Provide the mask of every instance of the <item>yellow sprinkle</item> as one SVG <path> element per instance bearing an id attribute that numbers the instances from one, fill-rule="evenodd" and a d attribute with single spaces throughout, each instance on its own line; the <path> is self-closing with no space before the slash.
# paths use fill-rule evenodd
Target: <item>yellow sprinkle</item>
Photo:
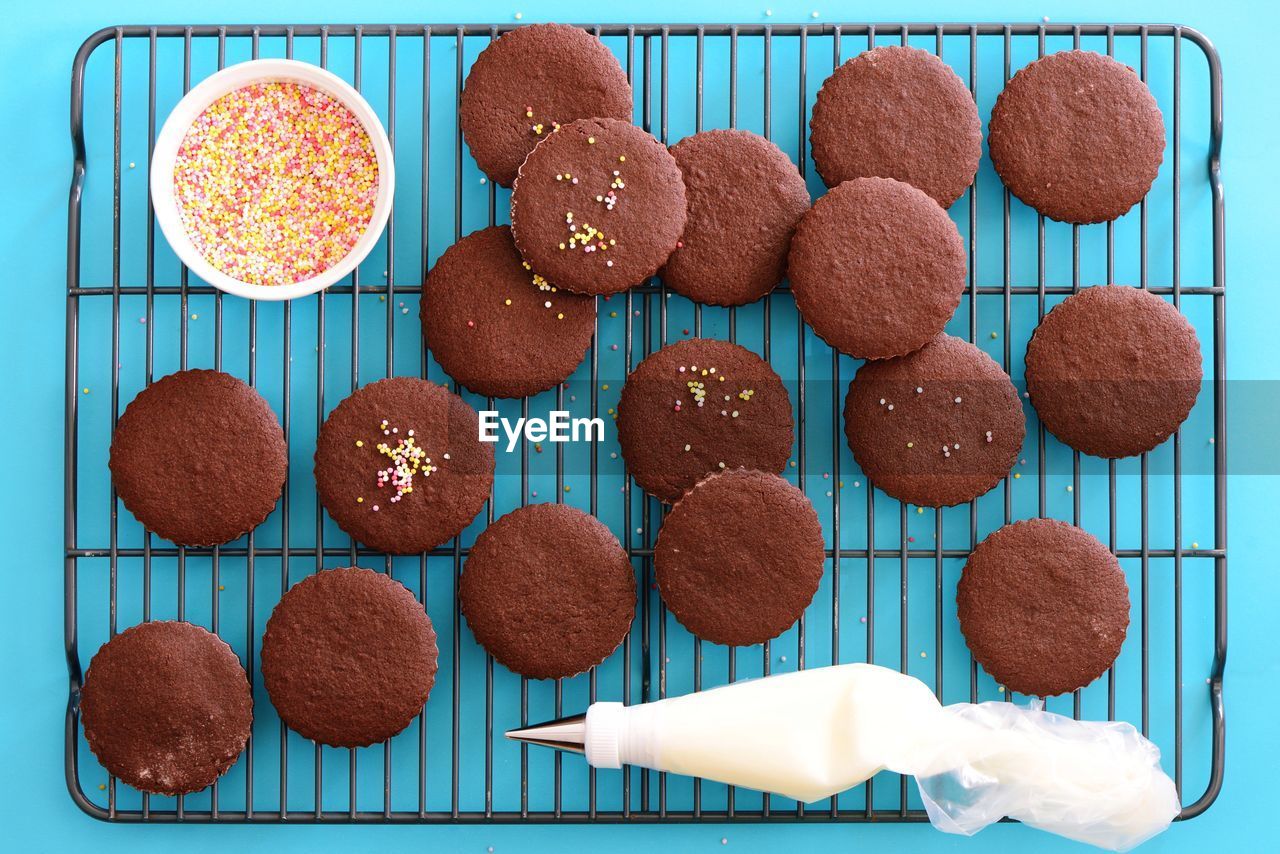
<path id="1" fill-rule="evenodd" d="M 106 784 L 99 784 L 98 789 L 101 791 L 107 789 Z"/>
<path id="2" fill-rule="evenodd" d="M 1013 474 L 1014 479 L 1020 479 L 1021 476 L 1020 473 L 1014 473 L 1014 476 Z"/>
<path id="3" fill-rule="evenodd" d="M 609 390 L 609 386 L 608 384 L 604 384 L 601 386 L 602 390 Z"/>
<path id="4" fill-rule="evenodd" d="M 1191 545 L 1193 549 L 1199 549 L 1199 545 L 1198 542 L 1193 541 Z"/>
<path id="5" fill-rule="evenodd" d="M 363 443 L 364 444 L 362 440 L 356 440 L 355 444 L 357 448 L 358 447 L 363 447 Z"/>
<path id="6" fill-rule="evenodd" d="M 594 144 L 595 142 L 595 138 L 593 137 L 588 137 L 588 143 L 590 144 Z"/>
<path id="7" fill-rule="evenodd" d="M 620 155 L 618 159 L 619 159 L 619 162 L 625 162 L 626 159 L 624 155 Z"/>
<path id="8" fill-rule="evenodd" d="M 358 497 L 357 499 L 357 503 L 362 503 L 364 502 L 364 498 L 362 497 Z"/>
<path id="9" fill-rule="evenodd" d="M 564 314 L 562 313 L 557 313 L 557 319 L 562 320 L 564 319 Z"/>
<path id="10" fill-rule="evenodd" d="M 564 492 L 568 493 L 569 492 L 571 491 L 571 487 L 569 485 L 565 485 L 564 488 Z"/>
<path id="11" fill-rule="evenodd" d="M 991 340 L 992 339 L 997 339 L 999 336 L 997 332 L 994 331 L 990 333 Z"/>
<path id="12" fill-rule="evenodd" d="M 924 508 L 922 507 L 917 507 L 916 511 L 918 515 L 923 514 L 924 512 Z"/>
<path id="13" fill-rule="evenodd" d="M 505 299 L 504 301 L 504 305 L 509 306 L 511 305 L 511 300 L 509 299 Z"/>
<path id="14" fill-rule="evenodd" d="M 219 585 L 218 590 L 221 591 L 225 591 L 225 586 L 223 585 Z"/>
<path id="15" fill-rule="evenodd" d="M 87 387 L 85 387 L 81 390 L 83 394 L 88 394 L 91 390 Z"/>
<path id="16" fill-rule="evenodd" d="M 906 445 L 907 448 L 912 448 L 914 447 L 914 443 L 912 442 L 907 442 Z"/>

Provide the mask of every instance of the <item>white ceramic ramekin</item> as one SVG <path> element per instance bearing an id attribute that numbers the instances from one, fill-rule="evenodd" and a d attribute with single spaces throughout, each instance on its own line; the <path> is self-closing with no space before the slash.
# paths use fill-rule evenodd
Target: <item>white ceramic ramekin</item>
<path id="1" fill-rule="evenodd" d="M 384 230 L 391 209 L 395 183 L 392 150 L 384 128 L 370 105 L 357 91 L 333 73 L 302 61 L 266 58 L 230 66 L 205 79 L 182 98 L 166 120 L 156 140 L 151 170 L 151 192 L 157 223 L 178 257 L 195 275 L 224 292 L 250 299 L 267 300 L 287 300 L 315 293 L 344 278 L 368 255 Z M 174 194 L 174 166 L 178 149 L 191 124 L 215 99 L 248 85 L 268 82 L 285 82 L 301 84 L 323 91 L 344 105 L 361 122 L 372 143 L 378 163 L 378 188 L 370 224 L 349 253 L 338 263 L 312 278 L 290 284 L 276 285 L 251 284 L 235 279 L 215 268 L 190 242 Z"/>

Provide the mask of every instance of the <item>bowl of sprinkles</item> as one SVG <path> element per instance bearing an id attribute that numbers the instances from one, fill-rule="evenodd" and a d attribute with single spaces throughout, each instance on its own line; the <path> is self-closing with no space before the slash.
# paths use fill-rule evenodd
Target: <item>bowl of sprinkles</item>
<path id="1" fill-rule="evenodd" d="M 151 192 L 158 225 L 182 262 L 197 276 L 222 291 L 250 299 L 287 300 L 318 292 L 350 274 L 374 247 L 388 221 L 394 188 L 392 149 L 382 125 L 367 101 L 341 78 L 316 66 L 295 60 L 252 60 L 223 69 L 194 87 L 176 106 L 157 137 L 151 169 Z"/>

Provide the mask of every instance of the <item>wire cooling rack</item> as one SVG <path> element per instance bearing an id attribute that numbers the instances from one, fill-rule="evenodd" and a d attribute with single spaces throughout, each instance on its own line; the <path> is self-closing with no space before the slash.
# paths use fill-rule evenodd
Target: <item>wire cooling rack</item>
<path id="1" fill-rule="evenodd" d="M 944 702 L 1009 699 L 968 657 L 954 619 L 954 583 L 976 541 L 1010 519 L 1052 514 L 1085 526 L 1110 545 L 1128 574 L 1133 600 L 1131 634 L 1115 666 L 1095 684 L 1048 706 L 1076 717 L 1130 719 L 1161 747 L 1189 818 L 1206 810 L 1223 785 L 1223 675 L 1226 647 L 1225 375 L 1221 72 L 1216 50 L 1199 32 L 1173 25 L 1052 24 L 615 25 L 588 27 L 617 53 L 634 87 L 638 123 L 668 143 L 704 127 L 743 126 L 772 138 L 794 158 L 815 196 L 822 190 L 808 158 L 806 121 L 817 88 L 834 66 L 871 44 L 908 43 L 938 52 L 969 85 L 983 117 L 1010 74 L 1044 52 L 1082 46 L 1133 65 L 1160 101 L 1169 135 L 1165 163 L 1147 201 L 1116 223 L 1081 228 L 1048 222 L 1009 197 L 985 159 L 974 187 L 951 210 L 969 248 L 969 289 L 949 329 L 985 347 L 1020 382 L 1024 342 L 1047 309 L 1082 285 L 1113 281 L 1146 287 L 1176 304 L 1197 328 L 1205 352 L 1206 386 L 1191 417 L 1172 441 L 1136 460 L 1100 461 L 1066 450 L 1032 420 L 1023 459 L 1000 487 L 969 505 L 937 511 L 903 505 L 868 487 L 843 444 L 839 404 L 857 363 L 833 352 L 806 330 L 785 287 L 756 305 L 729 310 L 691 305 L 654 281 L 600 305 L 596 339 L 585 363 L 566 386 L 525 401 L 467 400 L 512 416 L 569 408 L 608 418 L 627 370 L 669 339 L 701 335 L 737 340 L 766 356 L 788 383 L 799 426 L 788 476 L 811 496 L 823 522 L 830 559 L 822 586 L 800 623 L 770 644 L 732 651 L 691 638 L 665 611 L 652 584 L 651 549 L 663 509 L 630 485 L 614 443 L 499 452 L 495 496 L 480 519 L 451 544 L 417 557 L 392 559 L 357 547 L 329 521 L 315 499 L 309 464 L 318 423 L 350 389 L 384 375 L 415 373 L 448 382 L 423 350 L 415 303 L 428 265 L 458 236 L 505 218 L 507 193 L 485 182 L 467 154 L 457 123 L 457 103 L 469 61 L 506 26 L 115 26 L 90 35 L 75 57 L 70 95 L 74 162 L 69 204 L 66 379 L 65 630 L 70 683 L 66 723 L 66 778 L 72 798 L 89 815 L 115 821 L 554 822 L 924 820 L 907 779 L 885 774 L 817 805 L 636 769 L 607 773 L 501 738 L 507 728 L 580 710 L 595 697 L 637 702 L 808 665 L 864 660 L 899 668 L 927 681 Z M 189 86 L 219 67 L 258 56 L 291 56 L 329 67 L 361 89 L 378 111 L 396 148 L 397 205 L 383 242 L 348 282 L 293 304 L 255 304 L 223 296 L 190 276 L 156 234 L 145 181 L 158 123 Z M 257 643 L 269 611 L 289 584 L 322 567 L 357 563 L 382 568 L 420 595 L 440 634 L 442 671 L 426 710 L 407 731 L 380 746 L 347 751 L 307 743 L 280 724 L 256 674 Z M 218 549 L 176 548 L 145 533 L 118 501 L 106 473 L 107 444 L 121 407 L 155 377 L 189 365 L 227 369 L 257 386 L 280 415 L 291 450 L 290 482 L 278 510 L 255 533 Z M 577 503 L 609 522 L 632 556 L 642 594 L 632 632 L 620 651 L 587 676 L 531 683 L 495 665 L 471 639 L 457 611 L 457 579 L 477 530 L 524 502 L 552 499 Z M 197 621 L 228 639 L 244 662 L 255 691 L 255 724 L 248 750 L 228 774 L 208 791 L 180 798 L 145 797 L 107 776 L 86 748 L 79 730 L 79 689 L 88 659 L 122 626 L 162 617 Z"/>

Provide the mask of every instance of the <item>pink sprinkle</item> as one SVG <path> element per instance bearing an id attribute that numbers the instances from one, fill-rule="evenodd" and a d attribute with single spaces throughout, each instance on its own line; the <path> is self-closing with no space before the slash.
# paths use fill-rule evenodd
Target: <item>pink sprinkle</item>
<path id="1" fill-rule="evenodd" d="M 372 510 L 375 511 L 379 511 L 379 509 L 380 509 L 378 505 L 373 505 Z"/>
<path id="2" fill-rule="evenodd" d="M 474 321 L 468 319 L 467 324 L 468 328 L 473 328 L 475 325 Z"/>
<path id="3" fill-rule="evenodd" d="M 616 351 L 618 350 L 618 346 L 617 344 L 613 344 L 612 346 L 611 344 L 611 350 Z"/>

